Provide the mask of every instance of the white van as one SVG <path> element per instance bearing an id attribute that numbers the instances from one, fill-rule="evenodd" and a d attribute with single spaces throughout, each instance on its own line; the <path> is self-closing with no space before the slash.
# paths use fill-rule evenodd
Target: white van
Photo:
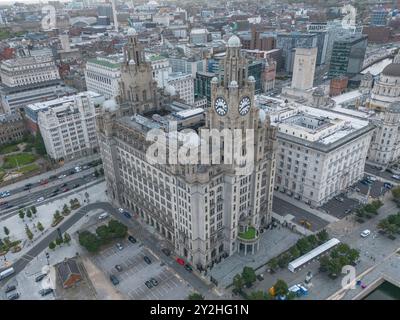
<path id="1" fill-rule="evenodd" d="M 99 220 L 103 220 L 107 218 L 108 217 L 108 213 L 102 213 L 98 218 Z"/>

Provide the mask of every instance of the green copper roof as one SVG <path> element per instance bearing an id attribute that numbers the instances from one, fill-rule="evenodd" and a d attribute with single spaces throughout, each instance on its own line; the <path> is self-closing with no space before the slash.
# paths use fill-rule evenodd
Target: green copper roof
<path id="1" fill-rule="evenodd" d="M 150 58 L 151 61 L 156 61 L 158 60 L 165 59 L 165 57 L 161 55 L 151 55 Z"/>
<path id="2" fill-rule="evenodd" d="M 107 60 L 93 59 L 89 59 L 88 62 L 100 65 L 106 67 L 114 69 L 119 69 L 121 65 L 120 63 L 108 61 Z"/>

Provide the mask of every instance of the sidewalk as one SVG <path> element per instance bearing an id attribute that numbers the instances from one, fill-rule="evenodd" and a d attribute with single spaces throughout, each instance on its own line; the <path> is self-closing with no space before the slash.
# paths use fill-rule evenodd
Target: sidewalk
<path id="1" fill-rule="evenodd" d="M 312 208 L 304 203 L 300 201 L 295 200 L 285 194 L 283 194 L 280 192 L 274 192 L 274 196 L 304 210 L 309 212 L 318 217 L 330 223 L 338 221 L 339 219 L 315 209 Z"/>
<path id="2" fill-rule="evenodd" d="M 37 175 L 21 181 L 16 182 L 0 188 L 0 192 L 12 190 L 18 188 L 24 187 L 26 184 L 31 183 L 36 183 L 38 180 L 45 179 L 53 175 L 57 175 L 59 173 L 73 168 L 78 165 L 84 164 L 91 161 L 98 159 L 101 156 L 99 154 L 95 154 L 90 156 L 78 159 L 67 163 L 59 168 Z"/>

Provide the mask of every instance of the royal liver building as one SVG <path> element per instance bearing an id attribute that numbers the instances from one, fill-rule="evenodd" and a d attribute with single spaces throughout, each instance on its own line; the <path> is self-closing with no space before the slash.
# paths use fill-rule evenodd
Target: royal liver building
<path id="1" fill-rule="evenodd" d="M 125 61 L 121 71 L 121 90 L 116 105 L 107 102 L 96 121 L 109 198 L 117 205 L 128 208 L 153 227 L 174 247 L 176 253 L 201 270 L 238 251 L 243 254 L 250 254 L 258 250 L 259 230 L 271 222 L 272 199 L 275 167 L 276 132 L 263 112 L 256 108 L 254 100 L 254 77 L 247 77 L 246 62 L 240 52 L 241 43 L 237 36 L 229 38 L 223 74 L 212 79 L 211 107 L 206 110 L 187 105 L 176 99 L 173 90 L 160 91 L 151 78 L 152 73 L 150 65 L 143 59 L 143 51 L 138 43 L 136 33 L 131 30 L 125 52 Z"/>

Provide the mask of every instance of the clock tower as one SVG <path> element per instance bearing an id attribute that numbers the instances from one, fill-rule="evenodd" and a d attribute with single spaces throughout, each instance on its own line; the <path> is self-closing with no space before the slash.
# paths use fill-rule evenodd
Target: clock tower
<path id="1" fill-rule="evenodd" d="M 240 50 L 241 46 L 240 39 L 236 36 L 232 36 L 227 43 L 227 51 L 223 65 L 224 71 L 220 78 L 214 77 L 211 82 L 211 108 L 207 111 L 206 126 L 211 129 L 253 129 L 257 126 L 258 114 L 258 109 L 254 107 L 254 102 L 255 80 L 253 76 L 247 77 L 246 59 L 241 54 Z"/>

